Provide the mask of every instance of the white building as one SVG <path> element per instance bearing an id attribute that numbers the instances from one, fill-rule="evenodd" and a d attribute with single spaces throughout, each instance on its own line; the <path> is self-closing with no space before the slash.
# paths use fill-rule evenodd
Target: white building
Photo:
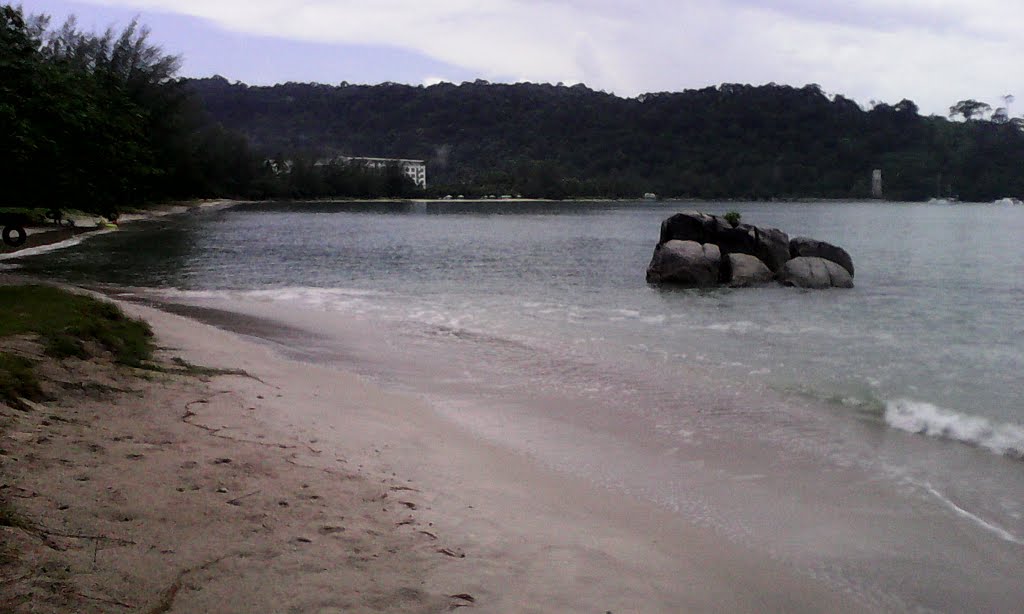
<path id="1" fill-rule="evenodd" d="M 871 194 L 873 198 L 882 198 L 883 194 L 882 173 L 881 169 L 874 169 L 872 175 Z"/>
<path id="2" fill-rule="evenodd" d="M 333 159 L 320 160 L 315 163 L 316 166 L 324 166 L 332 164 L 361 164 L 368 169 L 382 170 L 391 165 L 398 165 L 405 175 L 409 177 L 419 187 L 423 189 L 427 188 L 426 175 L 425 160 L 343 156 L 339 156 Z"/>

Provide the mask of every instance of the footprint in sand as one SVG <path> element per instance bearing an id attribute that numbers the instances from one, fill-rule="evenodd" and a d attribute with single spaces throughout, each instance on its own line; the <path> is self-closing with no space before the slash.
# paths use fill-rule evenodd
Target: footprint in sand
<path id="1" fill-rule="evenodd" d="M 328 535 L 343 532 L 346 530 L 344 527 L 336 526 L 323 526 L 317 531 L 322 535 Z"/>

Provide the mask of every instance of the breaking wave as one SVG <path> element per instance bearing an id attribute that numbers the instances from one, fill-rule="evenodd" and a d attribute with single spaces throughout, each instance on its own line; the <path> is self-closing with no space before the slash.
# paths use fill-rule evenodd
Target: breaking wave
<path id="1" fill-rule="evenodd" d="M 905 399 L 886 401 L 884 417 L 885 422 L 892 427 L 908 432 L 956 441 L 985 448 L 999 454 L 1024 460 L 1024 426 L 1011 423 L 998 423 L 982 417 L 965 414 L 939 407 L 930 403 Z"/>

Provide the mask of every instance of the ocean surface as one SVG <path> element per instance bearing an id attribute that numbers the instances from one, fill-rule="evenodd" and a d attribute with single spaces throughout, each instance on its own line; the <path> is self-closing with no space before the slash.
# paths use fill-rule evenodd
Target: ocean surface
<path id="1" fill-rule="evenodd" d="M 257 316 L 289 327 L 245 331 L 300 359 L 331 363 L 429 400 L 444 415 L 484 437 L 605 487 L 650 500 L 738 542 L 766 551 L 879 610 L 1004 611 L 1024 609 L 1024 285 L 1024 207 L 1007 204 L 585 202 L 581 203 L 260 203 L 137 223 L 64 249 L 0 263 L 40 275 L 97 287 L 124 297 L 191 306 L 230 328 L 223 311 Z M 744 221 L 838 244 L 849 250 L 857 267 L 854 290 L 811 291 L 783 288 L 687 290 L 650 287 L 643 278 L 664 217 L 694 208 L 713 213 L 739 210 Z"/>

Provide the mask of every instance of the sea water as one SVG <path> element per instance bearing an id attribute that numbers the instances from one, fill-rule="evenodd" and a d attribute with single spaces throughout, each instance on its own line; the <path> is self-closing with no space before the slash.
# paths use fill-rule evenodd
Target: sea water
<path id="1" fill-rule="evenodd" d="M 494 441 L 603 486 L 661 504 L 732 539 L 768 551 L 878 608 L 951 610 L 1017 602 L 1024 594 L 1024 388 L 1024 207 L 964 203 L 948 206 L 867 202 L 789 203 L 445 203 L 314 203 L 256 204 L 138 224 L 67 249 L 10 261 L 30 272 L 153 299 L 245 313 L 289 324 L 303 335 L 263 335 L 294 357 L 333 363 L 429 399 L 440 413 Z M 743 221 L 838 244 L 849 250 L 857 267 L 854 290 L 809 291 L 781 287 L 687 290 L 649 286 L 643 279 L 663 218 L 683 209 L 742 212 Z"/>

